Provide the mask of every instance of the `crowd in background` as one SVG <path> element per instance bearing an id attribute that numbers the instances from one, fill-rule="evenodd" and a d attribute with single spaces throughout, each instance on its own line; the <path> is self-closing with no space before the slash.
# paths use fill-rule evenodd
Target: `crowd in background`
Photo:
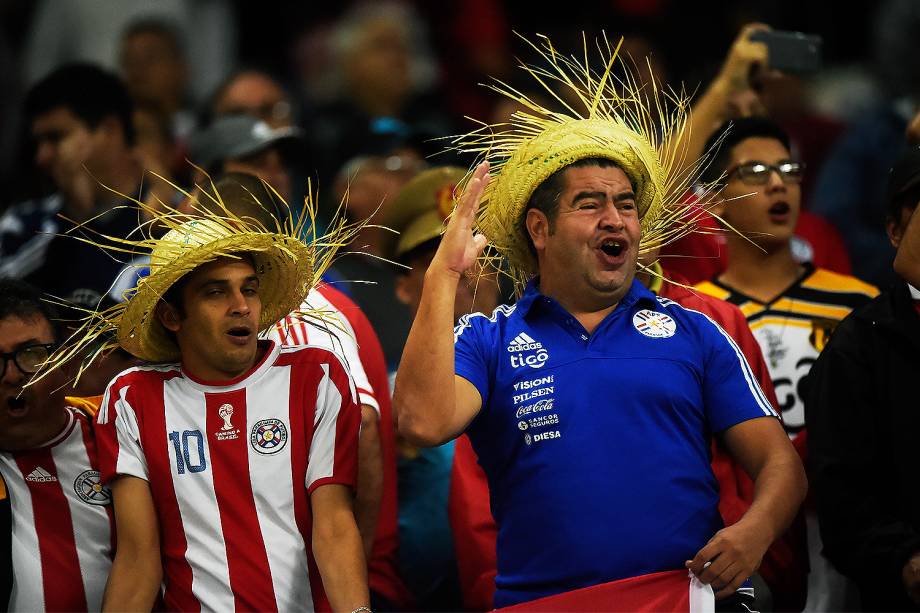
<path id="1" fill-rule="evenodd" d="M 230 173 L 248 173 L 264 179 L 296 212 L 309 189 L 318 192 L 321 226 L 343 202 L 349 220 L 370 220 L 323 279 L 360 306 L 380 340 L 388 372 L 396 372 L 437 235 L 410 233 L 427 204 L 409 214 L 413 197 L 434 200 L 442 187 L 457 184 L 474 159 L 452 150 L 450 137 L 475 128 L 470 117 L 495 125 L 522 107 L 480 85 L 496 78 L 550 106 L 554 103 L 524 80 L 515 58 L 529 59 L 527 43 L 514 34 L 547 34 L 561 51 L 575 52 L 603 31 L 612 41 L 624 36 L 621 54 L 633 60 L 639 79 L 697 92 L 693 104 L 714 105 L 709 124 L 693 123 L 703 144 L 725 120 L 758 117 L 770 120 L 779 130 L 752 124 L 747 137 L 779 141 L 801 168 L 776 172 L 801 184 L 801 214 L 788 246 L 796 264 L 851 277 L 847 283 L 817 279 L 798 294 L 779 286 L 774 294 L 807 303 L 821 291 L 848 295 L 833 311 L 835 323 L 894 281 L 889 172 L 908 145 L 920 139 L 920 5 L 910 0 L 888 0 L 845 8 L 829 1 L 789 4 L 746 1 L 703 4 L 623 0 L 538 10 L 533 2 L 470 0 L 451 2 L 252 3 L 217 0 L 6 0 L 0 2 L 0 216 L 0 277 L 23 279 L 54 298 L 89 309 L 119 302 L 143 273 L 145 260 L 115 259 L 77 238 L 102 234 L 130 238 L 148 218 L 123 205 L 133 198 L 154 206 L 182 206 L 184 191 Z M 464 498 L 473 491 L 469 442 L 461 440 L 427 450 L 396 439 L 389 461 L 396 472 L 393 506 L 399 544 L 387 550 L 395 571 L 371 572 L 371 585 L 393 609 L 480 610 L 492 606 L 488 554 L 474 540 L 489 532 L 490 516 Z M 753 329 L 759 315 L 753 303 L 776 306 L 743 287 L 738 240 L 717 232 L 670 245 L 660 261 L 675 278 L 740 307 Z M 841 577 L 814 589 L 839 598 L 806 604 L 808 567 L 853 575 L 853 568 L 836 568 L 821 560 L 814 508 L 808 509 L 765 578 L 777 610 L 853 606 L 855 589 Z M 738 51 L 745 24 L 754 22 L 823 36 L 823 65 L 818 72 L 798 75 L 774 73 Z M 793 439 L 805 428 L 802 381 L 771 377 L 776 399 Z M 137 360 L 118 351 L 86 374 L 72 396 L 100 395 L 111 377 Z M 468 289 L 467 312 L 486 312 L 514 300 L 509 286 L 490 280 Z M 732 62 L 741 62 L 748 78 L 723 99 L 713 87 Z M 770 367 L 784 362 L 767 332 L 755 335 Z M 402 230 L 409 244 L 373 223 Z M 813 341 L 808 367 L 826 343 Z M 444 166 L 454 167 L 442 177 L 425 173 Z M 790 306 L 782 317 L 802 316 Z"/>

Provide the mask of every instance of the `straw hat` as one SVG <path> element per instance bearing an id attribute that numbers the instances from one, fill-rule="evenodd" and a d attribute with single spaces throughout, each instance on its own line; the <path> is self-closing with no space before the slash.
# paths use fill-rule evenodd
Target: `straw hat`
<path id="1" fill-rule="evenodd" d="M 453 166 L 443 166 L 429 169 L 418 174 L 402 188 L 387 208 L 387 212 L 382 224 L 400 233 L 392 252 L 397 258 L 426 242 L 440 236 L 444 228 L 444 222 L 453 211 L 455 199 L 462 189 L 460 185 L 467 173 L 466 169 Z"/>
<path id="2" fill-rule="evenodd" d="M 322 274 L 335 260 L 339 248 L 351 242 L 364 223 L 350 224 L 339 214 L 333 219 L 324 235 L 317 235 L 315 219 L 316 209 L 309 184 L 303 208 L 299 214 L 285 216 L 269 228 L 250 216 L 240 217 L 229 210 L 214 186 L 195 195 L 171 185 L 190 199 L 190 212 L 181 212 L 162 203 L 151 205 L 121 194 L 150 220 L 136 232 L 144 235 L 153 226 L 168 230 L 161 238 L 128 239 L 99 234 L 95 238 L 73 237 L 111 253 L 127 254 L 141 262 L 149 255 L 149 274 L 139 280 L 136 286 L 125 292 L 126 301 L 100 310 L 81 308 L 85 315 L 79 328 L 54 353 L 30 382 L 34 383 L 74 358 L 82 360 L 77 379 L 97 355 L 119 346 L 137 357 L 150 362 L 178 361 L 180 351 L 155 314 L 156 306 L 170 288 L 184 276 L 202 265 L 222 257 L 252 257 L 260 282 L 261 312 L 258 331 L 266 330 L 293 311 L 307 317 L 326 318 L 326 313 L 302 308 L 302 302 Z M 283 207 L 289 207 L 271 187 L 265 184 Z M 207 206 L 198 202 L 201 197 L 209 199 Z"/>
<path id="3" fill-rule="evenodd" d="M 587 39 L 580 56 L 563 57 L 544 36 L 540 44 L 523 39 L 539 53 L 543 66 L 520 65 L 534 80 L 534 87 L 560 103 L 562 111 L 548 110 L 528 96 L 499 81 L 490 88 L 526 108 L 515 113 L 507 124 L 484 125 L 467 134 L 455 137 L 453 149 L 489 161 L 492 178 L 484 194 L 477 216 L 477 229 L 485 235 L 491 248 L 484 258 L 503 257 L 519 289 L 537 272 L 537 262 L 531 253 L 523 221 L 524 211 L 535 189 L 554 173 L 581 159 L 602 158 L 614 161 L 633 183 L 642 230 L 639 252 L 647 253 L 692 231 L 694 217 L 687 218 L 682 198 L 698 174 L 701 162 L 689 165 L 689 171 L 678 176 L 684 166 L 682 137 L 687 127 L 689 101 L 685 96 L 659 91 L 656 84 L 640 86 L 625 63 L 620 61 L 621 75 L 613 74 L 619 47 L 612 48 L 605 38 L 597 45 L 605 69 L 599 73 L 591 68 Z M 681 142 L 682 148 L 660 152 L 661 143 Z M 569 97 L 558 94 L 561 87 Z"/>
<path id="4" fill-rule="evenodd" d="M 180 279 L 200 266 L 221 257 L 237 257 L 246 253 L 254 259 L 259 282 L 259 291 L 262 307 L 258 331 L 266 329 L 298 308 L 313 284 L 312 249 L 294 237 L 250 229 L 242 229 L 225 220 L 204 218 L 187 221 L 170 231 L 154 244 L 150 259 L 150 274 L 140 280 L 133 295 L 128 301 L 118 327 L 118 344 L 132 355 L 151 362 L 177 361 L 180 356 L 178 347 L 155 315 L 156 306 L 165 293 Z"/>

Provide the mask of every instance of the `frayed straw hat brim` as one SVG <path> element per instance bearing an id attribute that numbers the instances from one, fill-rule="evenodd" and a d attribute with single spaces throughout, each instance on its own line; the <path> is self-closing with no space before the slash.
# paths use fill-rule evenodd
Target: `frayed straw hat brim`
<path id="1" fill-rule="evenodd" d="M 157 305 L 165 293 L 180 279 L 202 265 L 222 257 L 238 257 L 242 253 L 249 254 L 255 261 L 262 309 L 259 324 L 260 333 L 297 309 L 313 284 L 312 251 L 308 246 L 294 238 L 270 234 L 252 232 L 220 238 L 189 250 L 180 257 L 157 268 L 155 272 L 141 281 L 134 296 L 128 301 L 118 331 L 118 342 L 126 351 L 139 358 L 153 362 L 172 362 L 180 359 L 179 349 L 172 337 L 159 321 L 155 313 Z"/>

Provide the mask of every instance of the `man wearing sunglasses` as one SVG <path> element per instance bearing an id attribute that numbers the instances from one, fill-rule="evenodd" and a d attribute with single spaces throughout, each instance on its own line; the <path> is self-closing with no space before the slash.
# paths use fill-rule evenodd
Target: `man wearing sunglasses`
<path id="1" fill-rule="evenodd" d="M 10 500 L 12 522 L 9 541 L 0 554 L 13 574 L 10 593 L 0 592 L 0 609 L 8 604 L 9 610 L 99 610 L 111 562 L 110 492 L 100 484 L 92 419 L 93 408 L 80 399 L 64 397 L 68 374 L 57 369 L 32 385 L 23 387 L 51 354 L 58 340 L 57 316 L 35 288 L 21 281 L 0 280 L 0 429 L 0 475 Z"/>
<path id="2" fill-rule="evenodd" d="M 742 310 L 765 356 L 786 430 L 804 461 L 806 453 L 804 402 L 808 373 L 839 321 L 878 294 L 876 288 L 853 278 L 800 262 L 795 258 L 792 242 L 800 211 L 803 165 L 792 155 L 788 137 L 778 125 L 765 118 L 737 119 L 718 128 L 705 146 L 714 156 L 703 180 L 718 182 L 720 201 L 713 211 L 728 226 L 738 231 L 725 234 L 729 261 L 723 274 L 696 287 L 701 291 L 734 304 Z M 842 579 L 821 555 L 814 515 L 809 518 L 809 549 L 811 564 L 807 610 L 839 610 L 847 604 L 839 599 L 845 592 Z"/>

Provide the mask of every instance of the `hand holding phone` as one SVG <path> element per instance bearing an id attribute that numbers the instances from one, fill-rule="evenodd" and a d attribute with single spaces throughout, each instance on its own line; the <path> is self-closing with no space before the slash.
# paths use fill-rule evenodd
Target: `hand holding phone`
<path id="1" fill-rule="evenodd" d="M 822 39 L 819 35 L 777 30 L 759 30 L 752 33 L 749 37 L 749 41 L 766 43 L 768 51 L 768 60 L 769 68 L 788 74 L 797 75 L 804 75 L 814 73 L 821 69 L 821 59 Z"/>

